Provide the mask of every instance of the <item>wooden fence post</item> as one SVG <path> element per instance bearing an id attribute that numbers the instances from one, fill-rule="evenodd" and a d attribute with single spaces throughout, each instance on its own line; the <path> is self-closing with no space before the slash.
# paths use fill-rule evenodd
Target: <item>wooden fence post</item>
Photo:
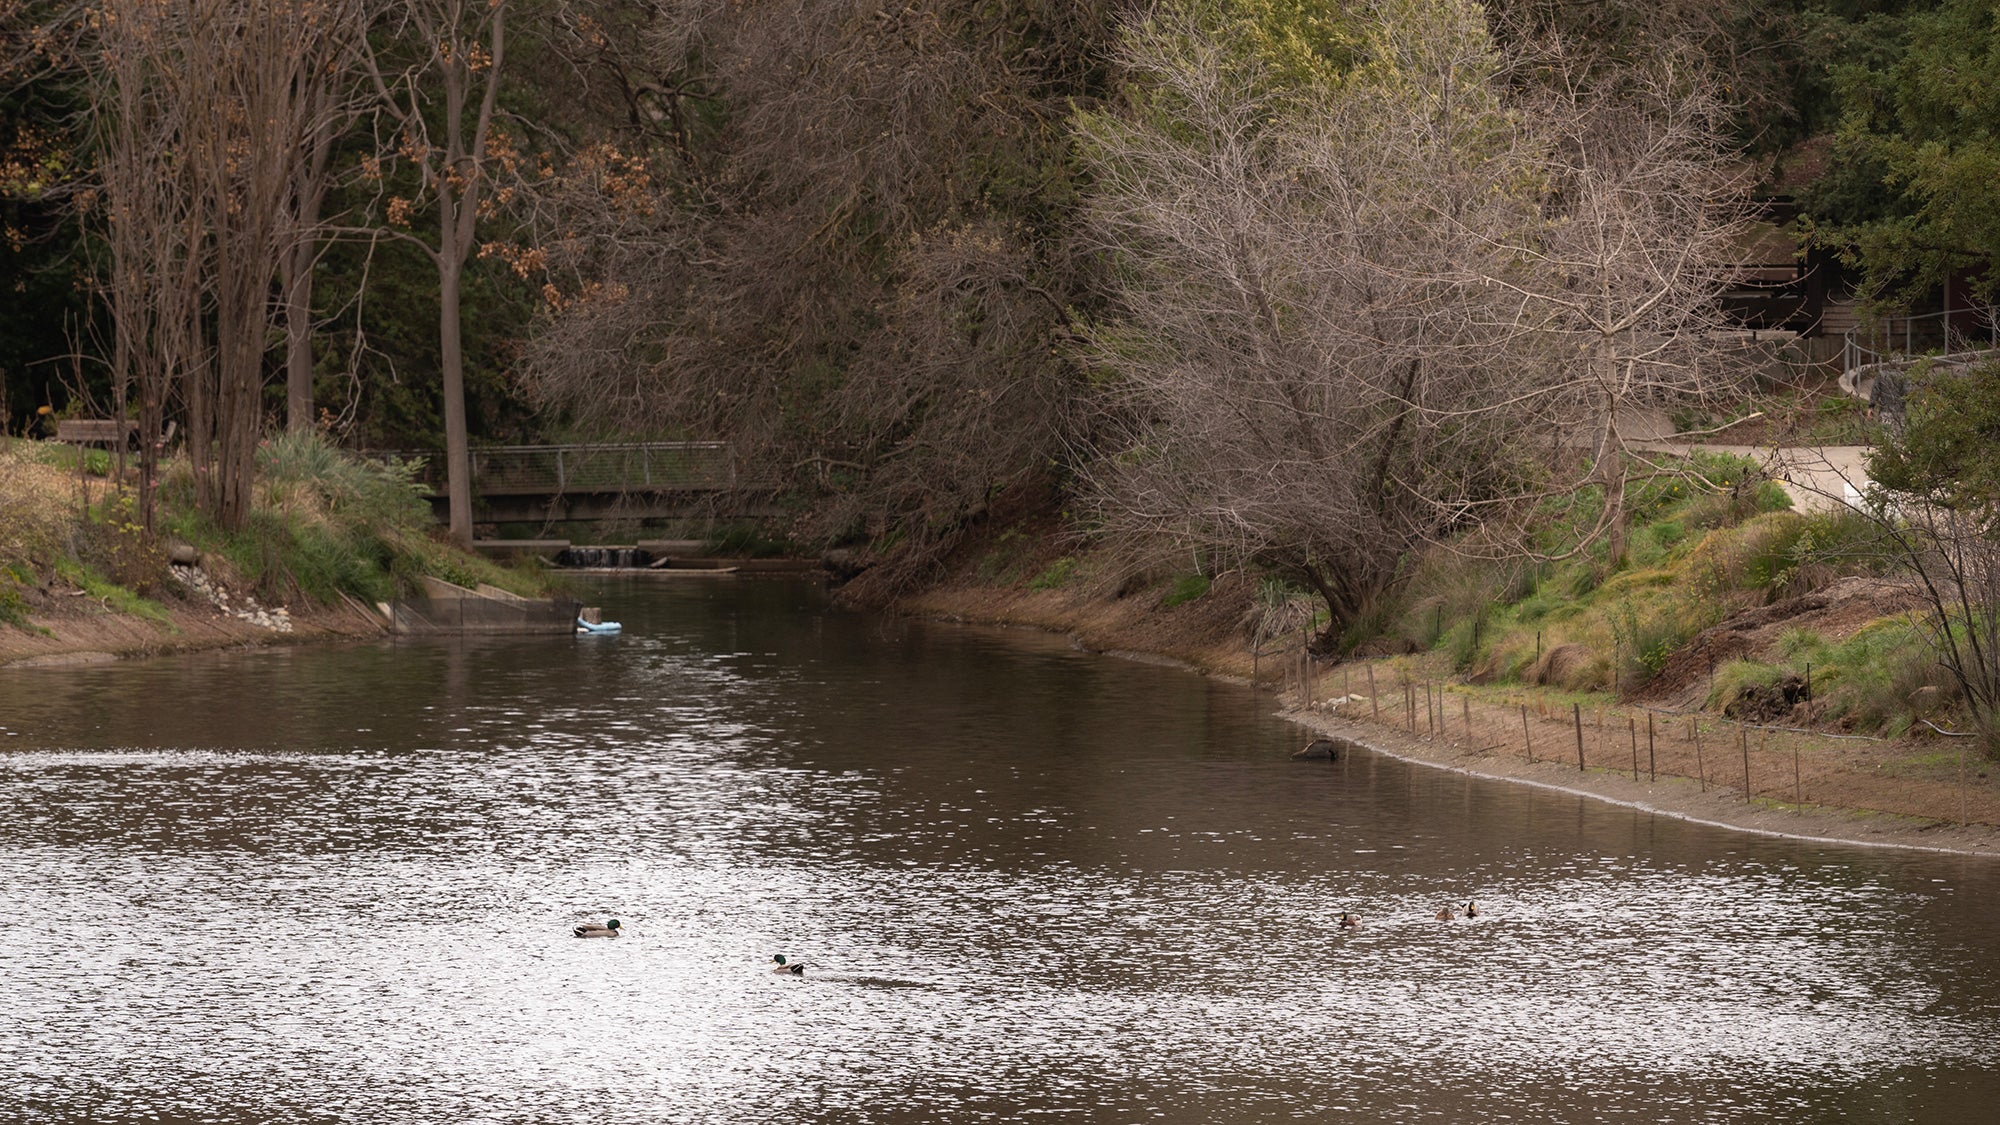
<path id="1" fill-rule="evenodd" d="M 1469 697 L 1461 696 L 1463 722 L 1468 743 L 1472 742 L 1472 726 L 1469 708 Z"/>
<path id="2" fill-rule="evenodd" d="M 1700 784 L 1700 790 L 1705 793 L 1706 789 L 1705 775 L 1698 726 L 1698 720 L 1691 718 L 1690 723 L 1691 735 L 1696 752 L 1698 780 Z"/>
<path id="3" fill-rule="evenodd" d="M 1648 770 L 1649 782 L 1656 782 L 1655 732 L 1654 715 L 1649 710 L 1648 715 Z"/>
<path id="4" fill-rule="evenodd" d="M 1636 738 L 1636 719 L 1628 716 L 1628 729 L 1631 747 L 1631 757 L 1633 780 L 1637 783 L 1639 774 Z"/>
<path id="5" fill-rule="evenodd" d="M 1379 721 L 1379 708 L 1373 667 L 1371 662 L 1367 669 L 1370 692 L 1371 712 L 1371 719 Z"/>
<path id="6" fill-rule="evenodd" d="M 1532 747 L 1532 738 L 1525 703 L 1520 708 L 1524 732 L 1524 741 L 1526 748 L 1527 760 L 1531 765 L 1534 761 Z"/>
<path id="7" fill-rule="evenodd" d="M 1747 744 L 1747 728 L 1739 726 L 1739 741 L 1743 760 L 1744 776 L 1744 801 L 1749 804 L 1751 797 L 1751 786 L 1750 763 Z"/>
<path id="8" fill-rule="evenodd" d="M 1580 705 L 1573 703 L 1572 707 L 1573 713 L 1573 721 L 1579 766 L 1579 772 L 1585 772 L 1585 765 L 1584 746 L 1581 728 L 1580 715 Z"/>

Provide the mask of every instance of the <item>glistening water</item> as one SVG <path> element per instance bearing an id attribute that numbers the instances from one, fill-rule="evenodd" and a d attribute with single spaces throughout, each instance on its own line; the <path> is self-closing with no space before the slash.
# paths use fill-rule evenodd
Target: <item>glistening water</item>
<path id="1" fill-rule="evenodd" d="M 1079 652 L 1058 638 L 839 613 L 808 585 L 690 579 L 610 582 L 597 592 L 623 637 L 413 642 L 217 653 L 105 666 L 0 671 L 0 1121 L 373 1122 L 393 1113 L 492 1122 L 1371 1121 L 1684 1122 L 1993 1120 L 2000 1092 L 1999 863 L 1751 837 L 1358 754 L 1336 763 L 1288 761 L 1303 735 L 1270 715 L 1271 699 L 1174 670 Z M 576 940 L 571 926 L 615 915 L 628 932 L 616 940 Z M 774 952 L 808 962 L 802 980 L 767 972 Z M 1435 910 L 1470 898 L 1481 918 L 1440 923 Z"/>

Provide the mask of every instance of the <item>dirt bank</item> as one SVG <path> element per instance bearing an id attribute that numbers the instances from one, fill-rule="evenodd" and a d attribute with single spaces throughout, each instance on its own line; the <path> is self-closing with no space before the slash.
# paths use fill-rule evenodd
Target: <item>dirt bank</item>
<path id="1" fill-rule="evenodd" d="M 287 630 L 258 624 L 194 597 L 163 599 L 164 619 L 120 614 L 78 592 L 62 591 L 40 601 L 28 614 L 28 628 L 0 623 L 0 668 L 87 663 L 209 649 L 373 637 L 385 632 L 379 620 L 355 608 L 302 609 L 284 614 Z"/>
<path id="2" fill-rule="evenodd" d="M 1408 760 L 1496 779 L 1555 787 L 1669 816 L 1761 833 L 1979 854 L 2000 854 L 2000 795 L 1991 766 L 1958 740 L 1910 738 L 1882 741 L 1739 724 L 1714 716 L 1530 688 L 1487 688 L 1453 682 L 1419 656 L 1315 666 L 1303 676 L 1296 653 L 1254 656 L 1245 626 L 1254 593 L 1246 580 L 1224 576 L 1201 598 L 1168 608 L 1157 590 L 1120 597 L 1108 587 L 1039 590 L 966 580 L 939 585 L 896 603 L 901 612 L 940 619 L 1031 627 L 1066 633 L 1094 651 L 1170 658 L 1204 673 L 1257 680 L 1274 692 L 1273 707 L 1304 725 Z M 1302 706 L 1301 679 L 1309 680 L 1310 705 Z"/>

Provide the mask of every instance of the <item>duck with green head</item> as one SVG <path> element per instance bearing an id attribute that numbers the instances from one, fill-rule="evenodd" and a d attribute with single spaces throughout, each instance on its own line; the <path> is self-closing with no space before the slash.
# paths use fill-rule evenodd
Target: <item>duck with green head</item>
<path id="1" fill-rule="evenodd" d="M 806 966 L 805 962 L 789 962 L 784 955 L 780 954 L 770 958 L 774 964 L 773 973 L 786 974 L 800 976 L 804 974 Z"/>
<path id="2" fill-rule="evenodd" d="M 613 918 L 603 925 L 592 923 L 581 924 L 574 927 L 573 933 L 579 938 L 602 937 L 619 937 L 620 920 Z"/>

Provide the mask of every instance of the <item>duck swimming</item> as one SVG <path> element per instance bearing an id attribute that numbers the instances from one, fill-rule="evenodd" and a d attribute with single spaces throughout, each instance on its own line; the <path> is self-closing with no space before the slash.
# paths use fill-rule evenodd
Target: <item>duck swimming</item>
<path id="1" fill-rule="evenodd" d="M 802 976 L 807 965 L 803 962 L 788 962 L 786 957 L 781 954 L 771 957 L 776 966 L 772 969 L 772 973 L 788 974 Z"/>
<path id="2" fill-rule="evenodd" d="M 1478 916 L 1479 910 L 1475 902 L 1468 901 L 1465 905 L 1463 912 L 1464 916 L 1469 919 Z"/>
<path id="3" fill-rule="evenodd" d="M 613 918 L 603 925 L 592 923 L 581 924 L 574 927 L 573 932 L 578 938 L 599 937 L 619 937 L 620 920 Z"/>
<path id="4" fill-rule="evenodd" d="M 1343 912 L 1338 923 L 1339 928 L 1346 929 L 1356 929 L 1360 928 L 1360 920 L 1351 913 Z"/>
<path id="5" fill-rule="evenodd" d="M 1437 920 L 1444 921 L 1455 920 L 1457 916 L 1451 907 L 1447 907 L 1439 910 L 1435 916 Z"/>

